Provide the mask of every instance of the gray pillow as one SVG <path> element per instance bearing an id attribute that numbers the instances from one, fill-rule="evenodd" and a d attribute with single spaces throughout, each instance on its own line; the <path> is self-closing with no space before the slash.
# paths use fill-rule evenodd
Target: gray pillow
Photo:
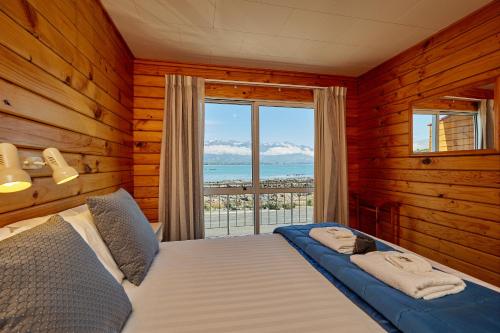
<path id="1" fill-rule="evenodd" d="M 159 249 L 158 241 L 148 221 L 135 201 L 127 191 L 121 189 L 113 193 L 101 196 L 87 198 L 87 203 L 92 214 L 97 228 L 119 267 L 130 282 L 139 286 L 145 277 L 154 258 Z"/>
<path id="2" fill-rule="evenodd" d="M 119 332 L 122 328 L 132 310 L 130 302 L 123 288 L 104 267 L 92 250 L 71 225 L 56 214 L 45 223 L 6 239 L 0 242 L 0 332 Z"/>

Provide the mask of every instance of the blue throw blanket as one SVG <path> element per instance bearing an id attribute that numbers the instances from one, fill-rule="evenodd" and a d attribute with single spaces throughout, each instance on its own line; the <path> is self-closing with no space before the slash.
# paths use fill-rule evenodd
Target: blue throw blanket
<path id="1" fill-rule="evenodd" d="M 321 244 L 309 236 L 310 229 L 315 227 L 340 226 L 334 223 L 317 224 L 283 227 L 277 228 L 274 232 L 280 234 L 314 260 L 327 271 L 380 313 L 395 326 L 403 332 L 416 332 L 420 333 L 429 332 L 469 332 L 473 333 L 486 332 L 500 332 L 500 293 L 491 290 L 466 280 L 466 289 L 460 293 L 432 300 L 415 299 L 389 286 L 362 270 L 357 266 L 350 262 L 349 255 L 341 254 Z M 383 251 L 394 250 L 394 248 L 377 241 L 377 249 Z"/>

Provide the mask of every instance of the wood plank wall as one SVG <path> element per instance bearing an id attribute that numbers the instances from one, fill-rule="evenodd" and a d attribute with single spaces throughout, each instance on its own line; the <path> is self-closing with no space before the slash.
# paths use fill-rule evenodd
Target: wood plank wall
<path id="1" fill-rule="evenodd" d="M 165 74 L 178 74 L 204 77 L 208 79 L 276 83 L 303 85 L 326 86 L 341 85 L 347 87 L 347 109 L 349 176 L 349 187 L 351 192 L 358 191 L 357 134 L 356 124 L 357 116 L 357 101 L 356 82 L 354 78 L 326 75 L 321 75 L 291 72 L 218 66 L 186 64 L 145 60 L 135 60 L 134 65 L 134 195 L 147 216 L 153 221 L 157 220 L 158 210 L 158 176 L 160 156 L 160 146 L 164 101 Z M 206 93 L 207 97 L 250 99 L 303 101 L 313 101 L 311 90 L 281 89 L 266 87 L 206 84 Z"/>
<path id="2" fill-rule="evenodd" d="M 437 94 L 484 79 L 497 77 L 500 73 L 500 1 L 494 1 L 489 5 L 359 77 L 360 109 L 359 121 L 360 181 L 361 197 L 368 201 L 380 198 L 402 202 L 401 215 L 400 241 L 402 246 L 496 285 L 500 285 L 500 154 L 473 156 L 441 156 L 428 159 L 410 156 L 408 147 L 409 133 L 409 105 L 412 101 Z"/>
<path id="3" fill-rule="evenodd" d="M 87 195 L 109 192 L 121 186 L 132 191 L 149 218 L 154 221 L 157 216 L 159 149 L 164 103 L 164 74 L 173 73 L 216 79 L 326 86 L 343 85 L 348 87 L 349 192 L 359 192 L 365 200 L 382 199 L 401 201 L 401 244 L 412 250 L 500 286 L 500 155 L 432 157 L 429 162 L 408 154 L 408 122 L 410 102 L 500 74 L 500 2 L 496 1 L 363 75 L 357 80 L 346 77 L 218 66 L 196 65 L 134 59 L 97 0 L 2 0 L 0 7 L 0 142 L 11 142 L 20 147 L 21 156 L 40 156 L 43 149 L 50 146 L 59 148 L 69 163 L 82 174 L 77 180 L 56 187 L 47 168 L 30 172 L 34 182 L 33 187 L 23 192 L 0 196 L 0 225 L 26 218 L 44 215 L 81 204 Z M 313 100 L 309 91 L 255 87 L 208 84 L 206 96 L 217 97 L 302 101 Z"/>
<path id="4" fill-rule="evenodd" d="M 109 192 L 121 186 L 132 191 L 132 66 L 133 56 L 97 0 L 1 0 L 0 6 L 0 142 L 12 142 L 19 147 L 21 156 L 40 156 L 43 148 L 54 147 L 60 149 L 67 161 L 80 172 L 80 178 L 62 185 L 55 185 L 48 167 L 30 172 L 34 184 L 30 189 L 12 194 L 0 194 L 0 225 L 4 225 L 18 220 L 52 213 L 82 204 L 88 195 Z"/>

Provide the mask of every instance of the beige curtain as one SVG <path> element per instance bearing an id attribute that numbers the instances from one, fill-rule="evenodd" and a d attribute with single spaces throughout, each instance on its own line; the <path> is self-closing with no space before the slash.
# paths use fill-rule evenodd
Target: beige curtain
<path id="1" fill-rule="evenodd" d="M 478 119 L 476 127 L 477 139 L 477 149 L 484 149 L 493 148 L 494 144 L 494 130 L 493 126 L 494 122 L 494 100 L 490 99 L 484 99 L 480 101 L 478 111 Z"/>
<path id="2" fill-rule="evenodd" d="M 315 114 L 315 147 L 314 160 L 315 166 L 314 219 L 315 223 L 328 222 L 335 222 L 348 225 L 348 189 L 347 166 L 346 129 L 346 87 L 330 87 L 323 89 L 314 90 Z"/>
<path id="3" fill-rule="evenodd" d="M 165 104 L 161 150 L 159 200 L 159 221 L 164 223 L 164 240 L 168 241 L 204 238 L 203 211 L 203 150 L 204 128 L 204 79 L 178 75 L 166 75 Z"/>

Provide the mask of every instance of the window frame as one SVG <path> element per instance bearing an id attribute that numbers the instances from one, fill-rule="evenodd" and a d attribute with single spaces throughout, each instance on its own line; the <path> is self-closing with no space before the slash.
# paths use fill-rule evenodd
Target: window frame
<path id="1" fill-rule="evenodd" d="M 266 188 L 260 186 L 260 133 L 259 110 L 260 106 L 273 107 L 304 108 L 308 108 L 312 109 L 314 113 L 314 117 L 316 117 L 316 112 L 314 102 L 283 101 L 250 99 L 211 98 L 206 96 L 204 103 L 251 105 L 251 128 L 252 150 L 252 183 L 251 187 L 236 188 L 236 187 L 229 188 L 205 187 L 203 183 L 203 195 L 237 195 L 250 194 L 254 195 L 254 212 L 260 212 L 260 196 L 263 194 L 285 193 L 295 193 L 314 192 L 314 186 L 305 188 L 300 187 L 294 188 Z M 254 214 L 254 234 L 260 234 L 260 213 Z"/>
<path id="2" fill-rule="evenodd" d="M 500 76 L 496 77 L 490 78 L 454 88 L 450 91 L 444 91 L 437 93 L 431 94 L 422 98 L 410 100 L 408 103 L 408 112 L 407 116 L 408 128 L 408 144 L 407 148 L 409 157 L 428 157 L 451 156 L 465 156 L 488 155 L 500 154 Z M 413 118 L 414 110 L 417 109 L 414 105 L 437 98 L 444 95 L 453 94 L 467 88 L 472 88 L 482 84 L 488 84 L 492 82 L 495 86 L 494 91 L 494 143 L 492 148 L 485 149 L 463 150 L 435 152 L 413 152 Z M 419 94 L 420 97 L 423 94 Z"/>
<path id="3" fill-rule="evenodd" d="M 413 130 L 413 115 L 432 115 L 432 121 L 431 128 L 432 134 L 431 151 L 427 152 L 413 152 L 413 132 L 412 135 L 412 150 L 413 154 L 441 153 L 448 153 L 465 151 L 484 150 L 486 149 L 480 149 L 476 148 L 473 150 L 466 150 L 444 151 L 439 151 L 439 147 L 440 143 L 439 138 L 440 134 L 439 125 L 440 117 L 443 115 L 448 115 L 450 114 L 458 116 L 470 116 L 474 118 L 472 118 L 474 129 L 474 147 L 477 147 L 479 142 L 477 135 L 477 130 L 478 112 L 476 111 L 447 110 L 433 109 L 423 109 L 413 108 L 412 111 L 412 132 Z"/>

